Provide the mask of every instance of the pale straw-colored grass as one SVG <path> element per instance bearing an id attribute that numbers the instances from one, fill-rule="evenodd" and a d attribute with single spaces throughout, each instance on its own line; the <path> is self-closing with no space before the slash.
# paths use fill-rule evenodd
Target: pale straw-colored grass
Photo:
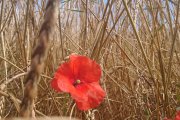
<path id="1" fill-rule="evenodd" d="M 41 75 L 40 82 L 38 86 L 38 94 L 35 100 L 35 112 L 36 116 L 69 116 L 81 119 L 87 119 L 88 112 L 79 111 L 74 104 L 74 102 L 68 94 L 62 93 L 56 93 L 50 86 L 50 81 L 57 68 L 71 53 L 75 53 L 88 56 L 92 59 L 96 60 L 102 67 L 103 72 L 100 84 L 106 92 L 106 96 L 103 102 L 98 108 L 91 111 L 95 116 L 95 120 L 138 120 L 155 119 L 159 120 L 164 118 L 165 116 L 171 118 L 175 115 L 176 109 L 180 108 L 180 54 L 180 27 L 179 23 L 180 19 L 180 0 L 158 0 L 108 0 L 106 4 L 103 0 L 68 0 L 60 2 L 59 13 L 49 47 L 47 54 L 47 58 L 44 63 L 44 68 Z M 12 0 L 0 0 L 0 46 L 5 46 L 0 48 L 0 86 L 6 86 L 5 90 L 0 89 L 0 97 L 5 97 L 4 109 L 1 109 L 3 113 L 1 117 L 9 118 L 18 116 L 19 106 L 24 94 L 24 80 L 29 69 L 30 69 L 31 57 L 34 47 L 38 44 L 39 36 L 45 10 L 46 0 L 37 0 L 33 1 L 20 0 L 16 1 Z"/>

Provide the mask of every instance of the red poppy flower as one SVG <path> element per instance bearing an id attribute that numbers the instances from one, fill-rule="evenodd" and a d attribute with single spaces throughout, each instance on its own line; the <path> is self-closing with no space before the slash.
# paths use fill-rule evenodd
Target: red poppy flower
<path id="1" fill-rule="evenodd" d="M 70 55 L 70 59 L 69 61 L 64 63 L 60 66 L 55 74 L 53 79 L 51 82 L 51 86 L 57 91 L 61 92 L 61 91 L 65 92 L 70 93 L 72 97 L 75 101 L 77 105 L 77 107 L 81 110 L 86 110 L 97 107 L 102 101 L 105 95 L 105 93 L 104 91 L 99 84 L 99 82 L 101 75 L 101 70 L 99 65 L 94 61 L 84 56 L 76 55 Z"/>

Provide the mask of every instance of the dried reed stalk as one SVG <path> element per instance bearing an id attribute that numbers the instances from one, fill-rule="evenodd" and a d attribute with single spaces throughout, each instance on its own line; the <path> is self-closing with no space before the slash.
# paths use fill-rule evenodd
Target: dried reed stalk
<path id="1" fill-rule="evenodd" d="M 6 91 L 7 83 L 7 63 L 8 62 L 4 61 L 5 75 L 6 75 L 4 83 L 0 86 L 0 90 Z M 5 107 L 5 100 L 4 96 L 1 96 L 0 99 L 0 119 L 1 119 L 3 115 L 3 111 Z M 3 56 L 6 57 L 5 40 L 4 42 L 3 32 L 2 34 L 1 32 L 0 37 L 2 41 L 2 42 Z"/>
<path id="2" fill-rule="evenodd" d="M 25 117 L 31 117 L 35 115 L 33 115 L 34 99 L 36 98 L 37 94 L 38 84 L 40 76 L 41 73 L 43 69 L 43 65 L 46 58 L 46 56 L 48 49 L 48 45 L 50 38 L 50 36 L 55 25 L 56 14 L 57 4 L 57 0 L 49 0 L 47 4 L 44 19 L 44 21 L 40 30 L 39 36 L 39 40 L 36 46 L 32 55 L 31 62 L 30 70 L 28 73 L 25 83 L 24 97 L 21 104 L 20 112 L 20 116 Z"/>
<path id="3" fill-rule="evenodd" d="M 6 46 L 4 38 L 3 32 L 4 31 L 0 32 L 0 40 L 2 44 L 1 48 L 2 46 L 3 56 L 5 59 L 6 57 Z M 7 83 L 6 85 L 7 81 L 7 63 L 8 62 L 4 61 L 5 77 L 6 75 L 4 83 L 0 86 L 0 90 L 6 91 L 6 89 Z M 2 96 L 0 98 L 0 119 L 2 119 L 3 114 L 5 107 L 5 98 L 6 97 Z M 3 0 L 1 6 L 0 21 L 0 29 L 2 29 L 2 20 L 4 13 L 3 9 L 4 7 L 4 2 Z"/>

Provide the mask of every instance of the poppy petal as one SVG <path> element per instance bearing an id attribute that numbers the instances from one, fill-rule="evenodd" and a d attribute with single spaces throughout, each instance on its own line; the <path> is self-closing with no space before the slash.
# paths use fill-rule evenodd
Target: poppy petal
<path id="1" fill-rule="evenodd" d="M 51 80 L 51 87 L 55 90 L 59 92 L 63 92 L 62 91 L 58 86 L 57 81 L 57 79 L 53 78 L 53 80 Z"/>
<path id="2" fill-rule="evenodd" d="M 51 82 L 51 84 L 52 88 L 60 92 L 62 91 L 65 92 L 69 92 L 73 90 L 74 89 L 75 89 L 71 82 L 68 80 L 69 79 L 63 76 L 60 76 L 59 74 L 59 78 L 54 78 Z"/>
<path id="3" fill-rule="evenodd" d="M 52 89 L 53 87 L 56 91 L 61 92 L 61 91 L 69 93 L 73 96 L 74 96 L 73 98 L 83 101 L 87 101 L 87 96 L 85 96 L 82 92 L 77 90 L 69 80 L 64 76 L 59 76 L 59 78 L 57 79 L 53 79 L 51 82 Z"/>
<path id="4" fill-rule="evenodd" d="M 58 91 L 69 92 L 73 89 L 74 86 L 73 85 L 74 80 L 73 77 L 72 70 L 71 72 L 70 66 L 68 62 L 67 62 L 65 63 L 64 63 L 61 65 L 60 66 L 57 70 L 52 81 L 51 80 L 51 84 L 52 88 L 53 88 Z"/>
<path id="5" fill-rule="evenodd" d="M 76 102 L 77 106 L 80 110 L 86 110 L 97 107 L 97 105 L 98 107 L 103 100 L 105 95 L 105 94 L 104 90 L 103 90 L 99 84 L 100 83 L 95 82 L 94 83 L 86 84 L 79 85 L 75 88 L 78 90 L 82 92 L 83 92 L 83 94 L 87 96 L 88 100 L 86 101 L 82 101 L 78 99 L 74 98 Z"/>
<path id="6" fill-rule="evenodd" d="M 73 83 L 75 79 L 74 78 L 73 71 L 71 70 L 70 63 L 68 62 L 61 64 L 59 68 L 57 70 L 54 76 L 54 78 L 59 79 L 60 76 L 63 76 L 67 78 L 67 80 L 68 80 L 72 83 Z"/>
<path id="7" fill-rule="evenodd" d="M 70 55 L 70 65 L 76 79 L 79 79 L 85 82 L 98 82 L 101 76 L 101 69 L 99 65 L 94 61 L 85 56 L 76 55 L 72 54 L 74 55 Z"/>

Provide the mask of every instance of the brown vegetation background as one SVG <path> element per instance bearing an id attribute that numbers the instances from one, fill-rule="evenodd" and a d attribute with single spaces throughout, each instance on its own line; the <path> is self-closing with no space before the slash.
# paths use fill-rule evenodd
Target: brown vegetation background
<path id="1" fill-rule="evenodd" d="M 143 120 L 150 119 L 157 120 L 166 117 L 172 118 L 180 106 L 180 24 L 180 0 L 110 0 L 106 1 L 102 0 L 61 0 L 58 11 L 58 16 L 53 36 L 50 41 L 49 49 L 45 65 L 38 88 L 38 95 L 35 102 L 35 112 L 37 116 L 70 116 L 82 119 L 87 119 L 88 112 L 83 112 L 78 110 L 70 96 L 65 93 L 56 93 L 50 86 L 50 81 L 57 68 L 71 53 L 75 53 L 88 56 L 96 61 L 101 65 L 103 73 L 101 80 L 101 85 L 106 92 L 106 96 L 103 102 L 98 108 L 91 110 L 91 114 L 95 114 L 95 120 Z M 0 117 L 3 118 L 18 116 L 20 102 L 23 98 L 24 84 L 26 76 L 31 60 L 31 56 L 33 48 L 37 44 L 39 32 L 42 24 L 45 10 L 46 0 L 0 0 L 0 91 Z"/>

